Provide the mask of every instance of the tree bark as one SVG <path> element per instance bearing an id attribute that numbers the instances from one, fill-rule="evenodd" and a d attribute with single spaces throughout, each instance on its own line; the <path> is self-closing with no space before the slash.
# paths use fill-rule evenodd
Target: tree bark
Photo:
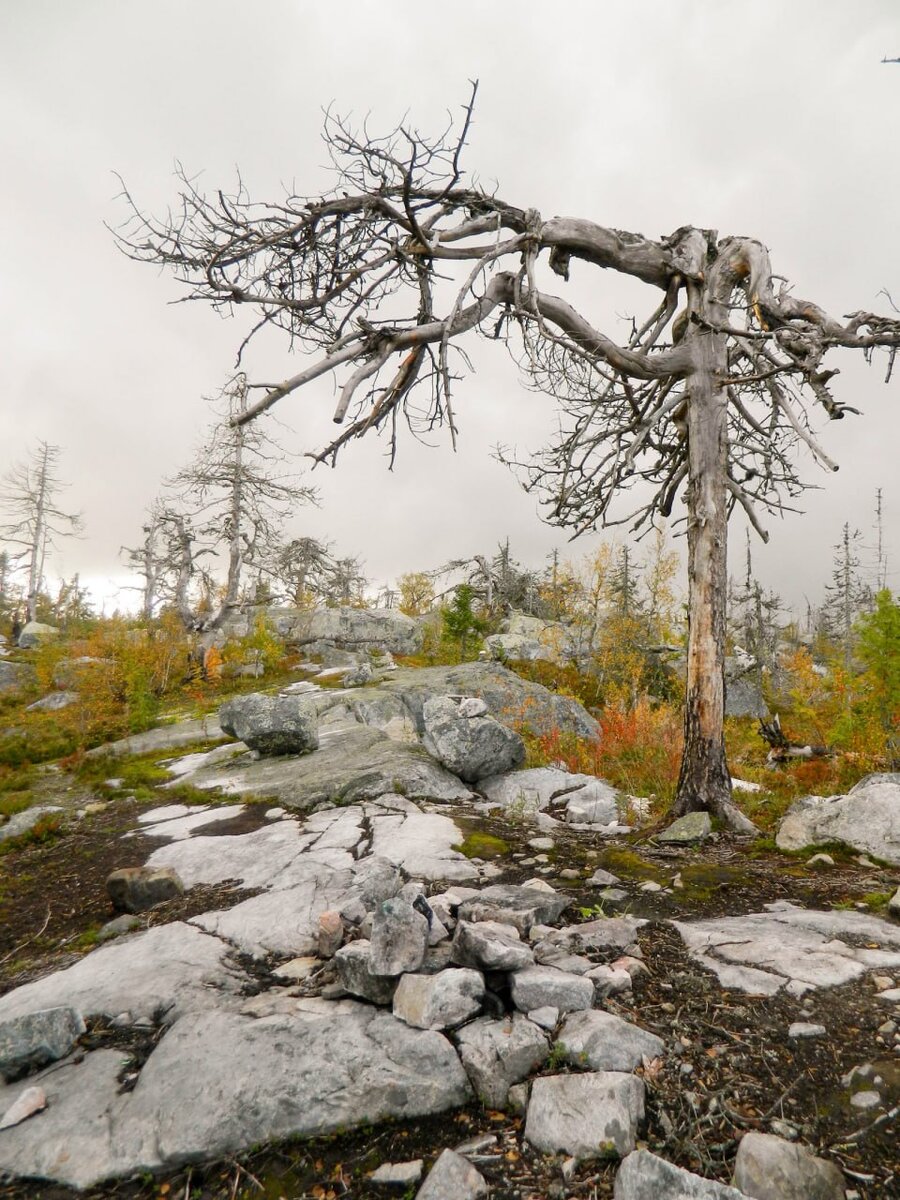
<path id="1" fill-rule="evenodd" d="M 723 821 L 729 829 L 748 833 L 755 828 L 732 804 L 731 777 L 726 758 L 724 728 L 727 565 L 727 392 L 720 381 L 727 378 L 726 346 L 723 336 L 707 331 L 693 335 L 694 369 L 688 379 L 687 425 L 689 472 L 687 493 L 688 519 L 689 627 L 684 725 L 684 748 L 674 807 L 677 817 L 693 811 L 707 811 Z"/>

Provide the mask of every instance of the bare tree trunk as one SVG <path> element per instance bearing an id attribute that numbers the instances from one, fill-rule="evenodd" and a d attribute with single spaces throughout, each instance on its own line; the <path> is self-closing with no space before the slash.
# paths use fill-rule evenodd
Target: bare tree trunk
<path id="1" fill-rule="evenodd" d="M 193 550 L 192 538 L 184 517 L 179 514 L 172 514 L 171 518 L 175 526 L 178 551 L 178 575 L 175 591 L 175 601 L 176 609 L 185 628 L 189 630 L 195 628 L 196 620 L 190 605 L 188 591 L 194 571 Z"/>
<path id="2" fill-rule="evenodd" d="M 689 630 L 684 725 L 684 749 L 674 808 L 676 816 L 696 811 L 710 811 L 730 828 L 747 833 L 755 828 L 734 807 L 724 739 L 724 681 L 727 567 L 727 394 L 719 381 L 727 376 L 724 339 L 709 332 L 696 338 L 695 346 L 696 367 L 688 382 L 687 429 L 689 462 L 688 517 Z"/>
<path id="3" fill-rule="evenodd" d="M 41 443 L 37 494 L 35 498 L 33 531 L 30 549 L 29 575 L 27 597 L 27 616 L 29 621 L 36 621 L 38 594 L 42 580 L 46 548 L 46 510 L 48 490 L 48 476 L 51 455 L 48 443 Z"/>

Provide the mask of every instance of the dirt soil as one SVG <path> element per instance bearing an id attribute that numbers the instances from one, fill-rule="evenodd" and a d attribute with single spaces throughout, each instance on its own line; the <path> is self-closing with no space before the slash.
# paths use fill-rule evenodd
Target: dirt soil
<path id="1" fill-rule="evenodd" d="M 804 1143 L 838 1161 L 861 1200 L 900 1198 L 896 1113 L 887 1121 L 884 1108 L 862 1113 L 852 1108 L 840 1078 L 862 1063 L 875 1063 L 900 1107 L 900 1054 L 877 1030 L 888 1014 L 869 981 L 815 992 L 806 998 L 828 1037 L 791 1044 L 785 1030 L 799 1017 L 800 1001 L 789 997 L 755 998 L 723 989 L 714 976 L 688 958 L 680 938 L 664 920 L 752 912 L 771 901 L 788 899 L 808 907 L 863 904 L 862 896 L 895 888 L 899 873 L 837 855 L 835 867 L 816 869 L 761 846 L 720 836 L 699 850 L 662 849 L 637 838 L 611 845 L 595 834 L 556 829 L 548 863 L 536 863 L 527 841 L 538 834 L 534 826 L 477 816 L 466 810 L 463 828 L 500 839 L 494 851 L 508 882 L 522 881 L 544 867 L 551 882 L 573 896 L 569 919 L 592 919 L 599 893 L 585 881 L 601 865 L 621 878 L 630 895 L 625 907 L 603 909 L 648 918 L 639 938 L 651 973 L 636 980 L 629 1002 L 606 1001 L 607 1008 L 676 1043 L 676 1052 L 644 1068 L 648 1112 L 643 1145 L 680 1165 L 727 1183 L 738 1140 L 746 1130 L 795 1130 Z M 445 1146 L 478 1143 L 470 1157 L 491 1184 L 493 1200 L 599 1200 L 612 1195 L 614 1165 L 588 1162 L 570 1171 L 561 1160 L 541 1155 L 522 1140 L 522 1117 L 474 1106 L 438 1117 L 369 1128 L 313 1141 L 292 1141 L 156 1178 L 147 1177 L 82 1193 L 89 1200 L 105 1197 L 182 1200 L 337 1200 L 381 1200 L 404 1193 L 373 1184 L 367 1176 L 379 1163 L 424 1158 L 427 1169 Z M 103 811 L 72 823 L 50 843 L 20 847 L 0 858 L 0 992 L 66 964 L 92 947 L 99 926 L 114 915 L 105 892 L 105 878 L 113 868 L 142 863 L 157 842 L 144 836 L 122 839 L 140 813 L 169 800 L 164 791 L 150 799 L 114 798 Z M 196 889 L 141 916 L 145 925 L 181 919 L 245 899 L 248 893 L 228 884 Z M 123 1050 L 123 1086 L 127 1086 L 152 1048 L 153 1030 L 132 1045 L 125 1034 L 94 1021 L 82 1040 L 84 1049 L 111 1045 Z M 56 1185 L 0 1183 L 0 1200 L 66 1200 L 76 1194 Z M 47 790 L 73 807 L 91 800 L 74 779 L 59 775 Z M 241 833 L 263 822 L 263 806 L 252 806 L 244 816 L 203 832 Z M 639 883 L 650 879 L 667 887 L 679 873 L 684 887 L 670 892 L 640 892 Z M 577 880 L 560 879 L 562 869 L 580 871 Z"/>

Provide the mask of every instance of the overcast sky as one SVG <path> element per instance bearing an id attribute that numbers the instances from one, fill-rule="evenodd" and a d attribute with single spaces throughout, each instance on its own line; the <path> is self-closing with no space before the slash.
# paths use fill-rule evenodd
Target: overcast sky
<path id="1" fill-rule="evenodd" d="M 119 547 L 138 542 L 144 511 L 169 476 L 188 460 L 210 415 L 202 396 L 216 392 L 231 371 L 242 329 L 202 305 L 171 305 L 180 293 L 173 279 L 123 258 L 104 226 L 123 220 L 116 171 L 143 206 L 158 213 L 175 198 L 174 161 L 212 187 L 232 184 L 237 166 L 253 196 L 276 199 L 284 182 L 309 195 L 329 186 L 320 132 L 323 106 L 372 117 L 372 127 L 389 128 L 407 111 L 422 130 L 439 129 L 480 78 L 479 100 L 465 165 L 512 204 L 661 236 L 686 223 L 757 237 L 769 246 L 775 270 L 833 313 L 886 308 L 885 287 L 900 301 L 900 240 L 898 236 L 900 65 L 881 65 L 882 56 L 900 56 L 898 0 L 609 0 L 417 6 L 400 0 L 347 0 L 341 5 L 288 0 L 0 0 L 0 259 L 0 326 L 3 348 L 0 474 L 42 439 L 61 445 L 67 504 L 85 514 L 87 537 L 64 547 L 50 569 L 80 573 L 101 590 L 122 573 Z M 489 454 L 498 441 L 536 449 L 553 425 L 552 402 L 524 391 L 504 351 L 478 345 L 474 373 L 456 388 L 460 452 L 406 445 L 391 475 L 378 440 L 353 445 L 335 470 L 315 470 L 323 506 L 300 512 L 291 532 L 330 537 L 342 553 L 361 555 L 374 582 L 495 547 L 508 534 L 517 558 L 537 565 L 555 545 L 573 554 L 591 548 L 541 524 L 533 501 Z M 805 515 L 769 522 L 773 541 L 755 550 L 758 574 L 795 604 L 820 594 L 844 520 L 863 530 L 871 545 L 875 489 L 882 486 L 894 589 L 900 580 L 900 377 L 885 388 L 882 362 L 871 369 L 844 353 L 835 395 L 865 414 L 824 428 L 821 441 L 842 466 L 838 476 L 806 471 L 823 488 L 804 497 Z M 282 440 L 297 452 L 321 444 L 329 429 L 333 394 L 327 385 L 289 397 L 277 409 Z M 592 272 L 599 311 L 626 316 L 631 295 L 614 273 Z M 268 379 L 299 370 L 285 348 L 268 344 L 252 364 Z M 733 526 L 732 546 L 743 546 L 743 530 Z"/>

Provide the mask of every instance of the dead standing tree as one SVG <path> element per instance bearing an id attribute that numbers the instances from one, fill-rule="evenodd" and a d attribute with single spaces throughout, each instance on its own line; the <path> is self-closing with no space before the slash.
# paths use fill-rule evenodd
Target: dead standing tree
<path id="1" fill-rule="evenodd" d="M 723 735 L 727 520 L 739 505 L 763 538 L 760 510 L 779 510 L 803 488 L 790 457 L 797 442 L 803 442 L 824 467 L 836 469 L 809 429 L 808 402 L 836 420 L 849 411 L 832 396 L 823 358 L 834 347 L 897 352 L 900 322 L 860 311 L 841 321 L 776 285 L 767 250 L 759 241 L 686 226 L 658 241 L 577 218 L 545 218 L 464 181 L 460 161 L 473 111 L 469 102 L 459 131 L 430 140 L 404 127 L 380 139 L 329 115 L 324 133 L 338 178 L 333 191 L 314 199 L 287 194 L 281 202 L 255 204 L 240 183 L 234 193 L 204 193 L 182 172 L 179 208 L 160 221 L 141 212 L 125 192 L 132 216 L 117 235 L 123 251 L 136 259 L 171 268 L 191 298 L 227 312 L 250 306 L 256 320 L 248 336 L 274 326 L 311 359 L 281 383 L 256 383 L 243 421 L 251 420 L 313 380 L 334 372 L 342 384 L 334 420 L 345 429 L 313 458 L 333 463 L 343 446 L 376 428 L 388 432 L 392 460 L 402 418 L 418 433 L 443 423 L 456 441 L 450 382 L 468 361 L 459 344 L 471 332 L 509 344 L 535 386 L 555 398 L 561 408 L 561 433 L 526 469 L 525 485 L 544 496 L 550 521 L 578 532 L 624 521 L 641 530 L 658 514 L 668 516 L 681 492 L 687 504 L 690 621 L 684 748 L 675 812 L 710 810 L 735 829 L 752 828 L 733 805 Z M 623 342 L 616 342 L 546 286 L 551 272 L 567 281 L 572 262 L 632 276 L 662 297 Z M 611 502 L 641 484 L 631 512 L 613 516 Z"/>

